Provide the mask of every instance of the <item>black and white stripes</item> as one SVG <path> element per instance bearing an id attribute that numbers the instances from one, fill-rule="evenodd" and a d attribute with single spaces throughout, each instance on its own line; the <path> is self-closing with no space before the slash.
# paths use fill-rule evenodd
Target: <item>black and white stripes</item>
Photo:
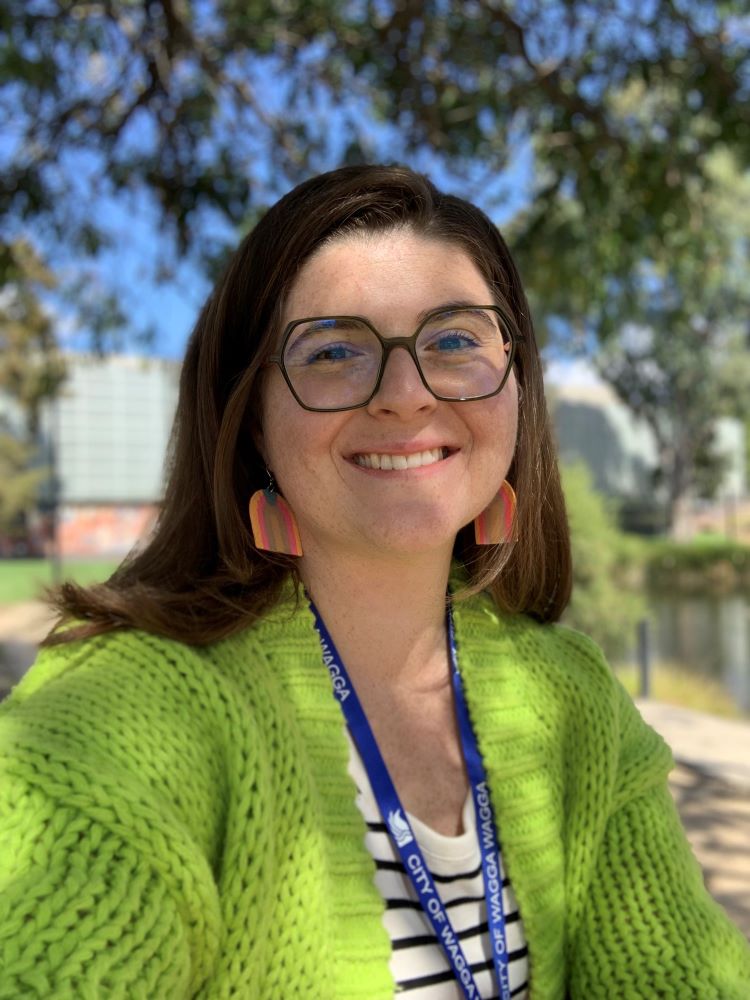
<path id="1" fill-rule="evenodd" d="M 357 804 L 367 824 L 365 843 L 376 864 L 375 882 L 386 903 L 384 923 L 392 941 L 390 968 L 400 992 L 411 1000 L 462 1000 L 463 994 L 434 935 L 381 818 L 363 764 L 351 740 L 349 769 L 358 789 Z M 452 837 L 440 835 L 410 815 L 412 827 L 472 970 L 483 1000 L 494 1000 L 498 994 L 492 963 L 480 857 L 473 803 L 469 794 L 464 807 L 462 834 Z M 508 880 L 503 880 L 503 901 L 506 917 L 512 997 L 525 1000 L 528 988 L 528 957 L 523 927 L 515 897 Z"/>

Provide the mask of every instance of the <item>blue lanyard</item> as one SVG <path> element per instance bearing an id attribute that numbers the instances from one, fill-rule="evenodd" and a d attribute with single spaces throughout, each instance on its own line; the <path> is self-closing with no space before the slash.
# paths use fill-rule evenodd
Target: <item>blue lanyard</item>
<path id="1" fill-rule="evenodd" d="M 481 1000 L 472 972 L 422 853 L 382 757 L 373 733 L 350 678 L 319 612 L 311 600 L 310 604 L 321 643 L 323 659 L 331 678 L 334 694 L 340 704 L 350 731 L 361 756 L 380 811 L 425 913 L 467 1000 Z M 450 604 L 447 613 L 447 626 L 453 686 L 459 731 L 476 813 L 490 939 L 494 966 L 502 1000 L 510 1000 L 510 986 L 502 891 L 502 875 L 496 826 L 483 763 L 470 721 L 459 670 L 452 614 Z"/>

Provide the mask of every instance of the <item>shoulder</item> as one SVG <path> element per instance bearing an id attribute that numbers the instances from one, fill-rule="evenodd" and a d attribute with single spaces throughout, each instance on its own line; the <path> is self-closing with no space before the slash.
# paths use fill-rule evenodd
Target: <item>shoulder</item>
<path id="1" fill-rule="evenodd" d="M 200 648 L 133 628 L 42 649 L 37 660 L 0 708 L 1 745 L 47 748 L 64 759 L 85 759 L 87 768 L 123 769 L 176 786 L 181 778 L 194 785 L 209 764 L 216 774 L 252 757 L 265 729 L 277 722 L 286 684 L 298 681 L 299 668 L 306 665 L 305 657 L 319 656 L 312 627 L 292 599 L 282 600 L 266 615 L 227 638 Z M 219 783 L 208 778 L 208 789 Z"/>
<path id="2" fill-rule="evenodd" d="M 209 854 L 216 844 L 228 743 L 228 699 L 216 672 L 211 669 L 207 651 L 134 630 L 42 649 L 37 661 L 0 709 L 0 765 L 8 774 L 60 802 L 96 809 L 106 806 L 120 816 L 157 815 L 172 826 L 187 829 Z"/>
<path id="3" fill-rule="evenodd" d="M 542 676 L 547 676 L 563 684 L 595 685 L 610 689 L 614 677 L 599 647 L 586 635 L 560 624 L 543 624 L 523 614 L 512 615 L 498 609 L 490 595 L 484 593 L 457 603 L 455 613 L 458 634 L 468 643 L 488 656 L 512 656 L 518 661 L 522 661 L 526 669 Z"/>
<path id="4" fill-rule="evenodd" d="M 507 615 L 497 609 L 489 595 L 479 595 L 457 605 L 457 636 L 466 651 L 475 686 L 484 700 L 502 699 L 504 705 L 516 705 L 520 716 L 534 721 L 527 724 L 550 749 L 557 748 L 567 768 L 603 767 L 610 771 L 611 777 L 624 796 L 637 793 L 639 787 L 663 781 L 672 764 L 671 753 L 662 739 L 642 719 L 633 702 L 616 677 L 599 647 L 587 636 L 561 624 L 542 624 L 522 615 Z"/>
<path id="5" fill-rule="evenodd" d="M 25 710 L 31 713 L 42 705 L 51 706 L 63 700 L 75 713 L 113 712 L 117 716 L 129 711 L 135 715 L 148 711 L 156 696 L 163 713 L 171 708 L 181 712 L 197 699 L 203 700 L 212 683 L 205 665 L 205 653 L 197 648 L 138 630 L 123 630 L 92 638 L 43 648 L 31 668 L 14 690 L 3 709 L 9 712 Z"/>

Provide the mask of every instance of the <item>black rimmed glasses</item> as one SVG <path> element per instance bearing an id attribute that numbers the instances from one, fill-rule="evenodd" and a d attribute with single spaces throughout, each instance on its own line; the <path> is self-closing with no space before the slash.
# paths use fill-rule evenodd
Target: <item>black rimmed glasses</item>
<path id="1" fill-rule="evenodd" d="M 437 399 L 451 402 L 479 400 L 498 394 L 507 382 L 512 366 L 518 338 L 500 307 L 491 305 L 441 309 L 430 312 L 410 337 L 383 337 L 366 318 L 355 316 L 317 316 L 292 321 L 285 328 L 279 353 L 270 356 L 268 362 L 277 364 L 297 402 L 307 410 L 329 412 L 365 407 L 377 393 L 390 352 L 398 348 L 404 348 L 413 359 L 423 384 Z"/>

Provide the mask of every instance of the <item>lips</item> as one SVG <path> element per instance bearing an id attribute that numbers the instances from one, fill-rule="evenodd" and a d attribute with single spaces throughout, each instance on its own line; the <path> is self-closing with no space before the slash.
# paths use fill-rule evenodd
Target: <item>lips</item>
<path id="1" fill-rule="evenodd" d="M 355 454 L 351 459 L 360 467 L 385 471 L 401 471 L 419 468 L 435 464 L 448 457 L 450 451 L 446 446 L 407 454 L 378 453 L 372 452 Z"/>

